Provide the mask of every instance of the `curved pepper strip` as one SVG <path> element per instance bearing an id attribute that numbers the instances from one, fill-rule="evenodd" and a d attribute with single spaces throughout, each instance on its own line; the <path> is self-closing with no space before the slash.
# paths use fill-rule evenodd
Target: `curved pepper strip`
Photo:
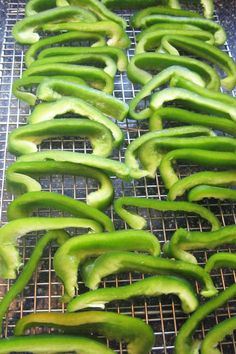
<path id="1" fill-rule="evenodd" d="M 211 273 L 212 270 L 224 267 L 224 268 L 228 267 L 229 268 L 236 269 L 236 254 L 227 252 L 220 252 L 222 253 L 217 253 L 212 255 L 208 260 L 206 263 L 205 268 L 204 268 L 206 272 Z"/>
<path id="2" fill-rule="evenodd" d="M 137 1 L 131 0 L 102 0 L 102 1 L 106 7 L 114 9 L 139 9 L 146 8 L 150 6 L 159 5 L 159 2 L 162 6 L 163 4 L 171 8 L 175 8 L 179 9 L 180 5 L 178 0 L 146 0 L 145 2 L 142 0 L 135 0 Z"/>
<path id="3" fill-rule="evenodd" d="M 89 26 L 89 23 L 94 23 L 97 19 L 91 12 L 79 7 L 73 6 L 75 7 L 69 6 L 71 7 L 58 8 L 50 9 L 29 17 L 26 17 L 14 25 L 12 34 L 16 41 L 21 44 L 32 44 L 36 42 L 40 39 L 40 35 L 36 32 L 42 29 L 45 24 L 56 22 L 56 23 L 64 21 L 78 21 L 87 22 L 87 26 Z"/>
<path id="4" fill-rule="evenodd" d="M 28 118 L 28 123 L 32 124 L 50 121 L 60 115 L 60 116 L 67 113 L 73 113 L 99 123 L 103 125 L 108 129 L 109 129 L 114 139 L 113 143 L 114 147 L 119 147 L 123 141 L 124 137 L 123 133 L 118 125 L 117 125 L 100 111 L 81 99 L 73 97 L 64 97 L 54 102 L 48 103 L 42 103 L 36 106 L 34 110 Z"/>
<path id="5" fill-rule="evenodd" d="M 78 22 L 69 22 L 57 23 L 45 24 L 42 29 L 47 32 L 68 31 L 78 31 L 87 33 L 88 32 L 94 32 L 108 37 L 107 44 L 108 46 L 112 46 L 120 48 L 128 48 L 130 45 L 130 40 L 127 34 L 121 26 L 116 23 L 112 21 L 101 21 L 97 22 L 92 22 L 88 23 Z"/>
<path id="6" fill-rule="evenodd" d="M 101 46 L 103 48 L 106 44 L 104 37 L 95 33 L 88 33 L 76 31 L 73 31 L 61 34 L 44 38 L 33 44 L 28 49 L 25 54 L 25 61 L 27 68 L 34 62 L 41 51 L 46 50 L 47 46 L 50 46 L 49 51 L 58 48 L 52 46 L 55 44 L 68 43 L 86 40 L 87 41 L 95 40 L 95 44 L 92 44 L 92 48 L 83 47 L 83 54 L 85 48 L 90 51 L 93 48 L 94 49 Z"/>
<path id="7" fill-rule="evenodd" d="M 104 213 L 97 209 L 90 206 L 83 202 L 69 197 L 65 195 L 61 195 L 56 193 L 50 192 L 30 192 L 22 195 L 17 198 L 10 203 L 7 210 L 7 216 L 9 221 L 22 218 L 31 217 L 35 209 L 38 209 L 39 207 L 46 208 L 55 209 L 60 211 L 69 213 L 75 217 L 90 218 L 101 224 L 104 229 L 109 232 L 114 231 L 114 226 L 110 218 Z"/>
<path id="8" fill-rule="evenodd" d="M 57 47 L 44 49 L 39 53 L 38 58 L 40 60 L 57 56 L 85 55 L 98 55 L 103 55 L 107 57 L 110 57 L 114 62 L 115 60 L 118 70 L 122 72 L 127 70 L 128 60 L 126 54 L 120 48 L 104 46 L 99 46 L 97 47 Z M 72 32 L 68 32 L 68 34 L 70 33 Z"/>
<path id="9" fill-rule="evenodd" d="M 106 303 L 113 301 L 123 300 L 127 300 L 131 298 L 143 296 L 151 297 L 170 294 L 174 294 L 178 296 L 181 302 L 183 312 L 188 313 L 195 311 L 199 304 L 196 296 L 190 284 L 186 280 L 172 276 L 155 276 L 144 279 L 129 285 L 117 288 L 107 288 L 94 290 L 84 293 L 70 301 L 67 308 L 69 312 L 73 312 L 79 310 L 89 307 L 99 307 L 104 308 Z"/>
<path id="10" fill-rule="evenodd" d="M 35 15 L 43 11 L 44 11 L 55 8 L 57 6 L 56 1 L 57 0 L 49 0 L 51 1 L 43 0 L 29 0 L 26 5 L 25 8 L 25 16 L 30 16 Z"/>
<path id="11" fill-rule="evenodd" d="M 236 317 L 232 317 L 219 323 L 212 328 L 206 335 L 202 342 L 201 347 L 201 354 L 221 354 L 221 353 L 216 347 L 219 342 L 223 341 L 224 338 L 229 335 L 233 335 L 233 334 L 236 329 Z"/>
<path id="12" fill-rule="evenodd" d="M 66 332 L 84 334 L 96 334 L 104 336 L 108 338 L 108 340 L 115 340 L 119 342 L 127 342 L 127 350 L 129 354 L 148 354 L 154 343 L 154 335 L 150 326 L 149 326 L 140 319 L 118 314 L 117 313 L 96 311 L 88 311 L 90 312 L 70 313 L 41 313 L 31 314 L 22 318 L 16 323 L 15 332 L 14 332 L 16 336 L 20 336 L 24 335 L 25 331 L 30 328 L 40 327 L 59 328 Z"/>
<path id="13" fill-rule="evenodd" d="M 80 228 L 89 228 L 93 231 L 101 232 L 102 228 L 101 225 L 95 221 L 90 219 L 72 218 L 59 218 L 37 217 L 32 217 L 30 218 L 26 218 L 14 220 L 3 226 L 0 230 L 0 252 L 1 256 L 0 267 L 0 273 L 2 278 L 7 279 L 15 279 L 17 271 L 21 265 L 20 257 L 19 252 L 16 246 L 17 239 L 18 239 L 24 236 L 29 232 L 47 230 L 60 230 L 71 227 Z"/>
<path id="14" fill-rule="evenodd" d="M 231 200 L 236 201 L 236 191 L 233 189 L 219 187 L 215 187 L 207 185 L 203 185 L 193 188 L 188 194 L 188 200 L 192 202 L 195 201 L 199 201 L 205 198 L 212 198 L 222 200 Z"/>
<path id="15" fill-rule="evenodd" d="M 197 344 L 195 340 L 193 340 L 192 336 L 194 332 L 200 324 L 208 315 L 212 313 L 220 307 L 222 306 L 228 301 L 236 297 L 236 283 L 225 290 L 219 293 L 218 296 L 210 300 L 206 303 L 200 306 L 182 326 L 176 338 L 175 343 L 175 354 L 181 354 L 198 353 L 198 351 L 193 351 Z M 207 353 L 210 354 L 208 350 Z"/>
<path id="16" fill-rule="evenodd" d="M 67 119 L 51 120 L 31 125 L 26 125 L 18 128 L 11 132 L 8 143 L 8 151 L 14 155 L 18 156 L 38 152 L 37 145 L 41 144 L 43 140 L 54 137 L 73 136 L 87 137 L 89 140 L 93 150 L 93 154 L 100 156 L 107 157 L 112 154 L 113 146 L 113 141 L 111 133 L 105 126 L 97 122 L 86 119 L 81 119 L 65 118 Z"/>
<path id="17" fill-rule="evenodd" d="M 69 335 L 55 335 L 52 334 L 48 335 L 42 335 L 11 337 L 4 339 L 0 339 L 0 353 L 4 354 L 12 352 L 23 353 L 28 352 L 41 353 L 45 353 L 74 352 L 82 354 L 114 354 L 114 351 L 110 349 L 105 345 L 99 342 L 89 338 Z"/>
<path id="18" fill-rule="evenodd" d="M 215 134 L 210 130 L 206 128 L 202 127 L 194 126 L 196 127 L 185 127 L 173 128 L 165 129 L 161 131 L 150 132 L 145 134 L 131 142 L 128 146 L 125 153 L 125 162 L 128 167 L 129 165 L 130 173 L 131 177 L 135 178 L 135 176 L 140 174 L 142 170 L 139 169 L 139 164 L 136 159 L 138 152 L 142 145 L 155 138 L 168 137 L 192 136 L 200 135 L 215 136 Z M 149 174 L 147 170 L 145 175 Z"/>
<path id="19" fill-rule="evenodd" d="M 207 232 L 194 232 L 185 230 L 181 228 L 176 231 L 172 237 L 170 241 L 165 244 L 163 250 L 165 254 L 171 257 L 188 262 L 197 264 L 196 258 L 188 252 L 185 252 L 189 250 L 210 249 L 214 249 L 222 245 L 231 244 L 236 244 L 236 229 L 235 225 L 230 225 L 232 226 L 227 226 L 215 231 Z"/>
<path id="20" fill-rule="evenodd" d="M 231 91 L 235 87 L 236 81 L 236 66 L 234 61 L 228 54 L 217 48 L 207 43 L 205 43 L 194 38 L 189 38 L 182 36 L 177 36 L 173 35 L 171 36 L 165 36 L 162 40 L 161 46 L 163 50 L 170 54 L 175 55 L 177 54 L 175 48 L 179 48 L 191 54 L 196 55 L 202 59 L 210 62 L 216 65 L 226 73 L 226 77 L 224 77 L 221 81 L 222 86 Z"/>
<path id="21" fill-rule="evenodd" d="M 45 249 L 51 242 L 55 240 L 58 245 L 62 245 L 69 237 L 67 233 L 61 230 L 51 231 L 42 236 L 36 244 L 33 250 L 29 259 L 19 274 L 16 281 L 14 283 L 6 293 L 0 302 L 0 327 L 2 328 L 3 317 L 5 316 L 11 303 L 25 288 L 29 282 L 41 259 Z"/>
<path id="22" fill-rule="evenodd" d="M 163 107 L 153 113 L 149 121 L 149 130 L 152 131 L 162 130 L 164 125 L 164 121 L 168 121 L 180 122 L 186 124 L 195 125 L 199 125 L 207 127 L 211 129 L 218 130 L 236 137 L 236 123 L 226 118 L 222 118 L 215 116 L 197 113 L 182 109 L 174 107 Z"/>
<path id="23" fill-rule="evenodd" d="M 137 111 L 137 107 L 139 106 L 141 101 L 148 97 L 152 94 L 154 90 L 165 84 L 168 84 L 172 77 L 176 76 L 180 76 L 192 81 L 198 85 L 205 86 L 205 82 L 202 79 L 198 74 L 187 69 L 183 67 L 177 66 L 172 66 L 163 70 L 155 76 L 149 81 L 143 87 L 137 94 L 129 103 L 129 113 L 132 118 L 136 120 L 148 119 L 152 115 L 152 111 L 149 107 L 145 107 L 144 109 Z"/>
<path id="24" fill-rule="evenodd" d="M 70 96 L 77 97 L 85 101 L 109 116 L 113 117 L 120 121 L 124 120 L 127 114 L 129 109 L 128 105 L 114 97 L 106 94 L 97 90 L 67 81 L 58 79 L 48 79 L 40 84 L 37 90 L 37 97 L 42 100 L 47 101 L 55 101 L 65 96 Z"/>
<path id="25" fill-rule="evenodd" d="M 160 244 L 157 238 L 152 234 L 145 231 L 123 230 L 110 233 L 107 233 L 83 235 L 78 237 L 73 237 L 61 247 L 57 251 L 54 257 L 54 268 L 56 273 L 63 283 L 64 283 L 66 295 L 66 299 L 73 297 L 75 294 L 75 289 L 78 287 L 77 282 L 77 276 L 79 265 L 89 258 L 96 257 L 102 254 L 116 250 L 121 251 L 137 251 L 149 253 L 154 256 L 158 256 L 160 253 Z"/>
<path id="26" fill-rule="evenodd" d="M 128 66 L 127 73 L 129 78 L 132 82 L 137 83 L 144 85 L 153 78 L 153 73 L 149 73 L 148 71 L 158 71 L 158 72 L 171 66 L 176 66 L 174 65 L 185 67 L 190 70 L 199 74 L 207 84 L 206 85 L 210 90 L 219 91 L 220 87 L 220 80 L 218 75 L 214 69 L 209 65 L 205 63 L 195 59 L 184 56 L 173 56 L 168 54 L 156 53 L 144 53 L 133 56 Z"/>
<path id="27" fill-rule="evenodd" d="M 216 288 L 215 288 L 211 278 L 203 268 L 195 264 L 163 258 L 144 255 L 139 255 L 129 252 L 110 252 L 99 257 L 91 264 L 90 262 L 86 263 L 82 266 L 82 276 L 86 286 L 91 290 L 97 289 L 99 284 L 103 278 L 113 274 L 128 272 L 141 272 L 147 274 L 151 274 L 155 275 L 160 274 L 167 274 L 193 278 L 194 279 L 202 283 L 204 287 L 201 293 L 204 297 L 209 297 L 214 296 L 217 292 Z"/>
<path id="28" fill-rule="evenodd" d="M 115 212 L 133 229 L 143 229 L 147 224 L 146 219 L 135 213 L 127 211 L 124 207 L 127 206 L 133 206 L 135 207 L 152 209 L 160 211 L 182 211 L 196 214 L 207 220 L 212 226 L 212 230 L 216 230 L 221 227 L 220 223 L 217 217 L 206 208 L 201 206 L 200 205 L 182 201 L 178 202 L 173 202 L 160 200 L 139 198 L 133 197 L 123 197 L 115 200 L 114 205 Z"/>

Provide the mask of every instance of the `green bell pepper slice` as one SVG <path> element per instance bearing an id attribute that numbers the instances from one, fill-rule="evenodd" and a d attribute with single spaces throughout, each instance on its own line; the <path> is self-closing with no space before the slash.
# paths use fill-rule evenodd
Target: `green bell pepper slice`
<path id="1" fill-rule="evenodd" d="M 41 100 L 50 102 L 55 101 L 65 96 L 71 96 L 79 98 L 94 106 L 96 108 L 102 111 L 103 113 L 120 121 L 124 120 L 128 113 L 129 108 L 127 104 L 119 100 L 112 96 L 105 93 L 89 87 L 87 87 L 67 81 L 58 79 L 47 79 L 41 83 L 38 87 L 36 95 Z"/>
<path id="2" fill-rule="evenodd" d="M 221 225 L 217 217 L 206 208 L 196 204 L 182 201 L 178 202 L 173 202 L 160 200 L 139 198 L 133 197 L 122 197 L 114 201 L 114 207 L 115 211 L 131 228 L 136 229 L 143 229 L 147 224 L 146 219 L 137 214 L 133 212 L 130 212 L 125 209 L 126 206 L 133 206 L 135 207 L 152 209 L 160 211 L 182 211 L 196 214 L 207 220 L 211 225 L 213 230 L 220 229 Z"/>
<path id="3" fill-rule="evenodd" d="M 30 16 L 35 15 L 43 11 L 45 11 L 57 7 L 56 0 L 49 0 L 51 1 L 43 0 L 29 0 L 26 5 L 25 8 L 25 16 Z"/>
<path id="4" fill-rule="evenodd" d="M 110 119 L 106 116 L 100 111 L 88 103 L 78 98 L 72 97 L 64 97 L 54 102 L 38 104 L 28 118 L 28 123 L 33 124 L 46 122 L 54 119 L 58 116 L 60 116 L 68 113 L 72 113 L 78 115 L 78 118 L 85 117 L 91 120 L 99 123 L 105 126 L 111 133 L 113 137 L 113 147 L 119 147 L 123 141 L 124 137 L 123 133 L 117 124 L 116 124 Z"/>
<path id="5" fill-rule="evenodd" d="M 176 338 L 175 343 L 175 354 L 184 354 L 197 353 L 196 348 L 200 346 L 198 341 L 193 340 L 192 336 L 194 332 L 200 324 L 208 315 L 212 313 L 220 307 L 222 306 L 228 301 L 235 298 L 236 294 L 236 284 L 233 284 L 228 288 L 218 294 L 218 296 L 210 300 L 198 308 L 195 313 L 191 315 L 187 321 L 183 324 Z M 211 353 L 208 351 L 212 348 L 208 347 L 207 353 Z M 220 339 L 219 335 L 216 339 Z"/>
<path id="6" fill-rule="evenodd" d="M 99 156 L 107 157 L 111 155 L 113 148 L 113 141 L 111 133 L 105 126 L 97 122 L 86 119 L 81 119 L 65 118 L 67 119 L 50 120 L 35 124 L 27 125 L 18 128 L 10 133 L 8 143 L 8 151 L 14 155 L 18 156 L 38 152 L 37 145 L 41 144 L 43 140 L 50 138 L 68 136 L 81 137 L 85 137 L 89 140 L 93 150 L 93 154 Z"/>
<path id="7" fill-rule="evenodd" d="M 145 2 L 142 0 L 102 0 L 102 3 L 107 7 L 113 9 L 139 9 L 146 8 L 152 6 L 162 4 L 160 5 L 165 5 L 171 8 L 180 8 L 180 5 L 178 0 L 146 0 Z"/>
<path id="8" fill-rule="evenodd" d="M 32 192 L 26 193 L 12 201 L 9 205 L 7 211 L 7 216 L 9 221 L 24 218 L 31 217 L 35 209 L 42 208 L 49 208 L 51 209 L 69 213 L 75 217 L 80 217 L 94 220 L 102 226 L 104 230 L 109 232 L 114 231 L 114 226 L 110 218 L 106 214 L 95 208 L 81 201 L 77 200 L 65 195 L 61 195 L 56 193 L 50 192 L 44 192 Z"/>
<path id="9" fill-rule="evenodd" d="M 197 264 L 197 261 L 195 257 L 187 251 L 189 250 L 210 249 L 214 249 L 222 245 L 229 244 L 236 244 L 236 229 L 235 225 L 231 225 L 222 228 L 218 230 L 209 232 L 196 232 L 188 231 L 184 229 L 179 229 L 175 232 L 170 241 L 165 244 L 163 250 L 165 254 L 171 257 L 184 261 Z"/>
<path id="10" fill-rule="evenodd" d="M 200 0 L 201 3 L 204 9 L 204 16 L 207 18 L 212 18 L 213 16 L 214 9 L 214 5 L 213 0 Z"/>
<path id="11" fill-rule="evenodd" d="M 51 160 L 41 161 L 35 161 L 33 160 L 29 162 L 14 162 L 8 169 L 6 175 L 7 186 L 9 191 L 14 194 L 21 194 L 27 192 L 40 192 L 42 188 L 40 183 L 34 178 L 42 176 L 51 176 L 56 174 L 76 176 L 83 176 L 88 178 L 92 178 L 98 181 L 99 187 L 97 191 L 92 192 L 87 195 L 86 200 L 87 204 L 98 209 L 104 209 L 109 206 L 113 198 L 114 191 L 113 190 L 113 186 L 108 176 L 100 170 L 87 166 L 66 161 L 55 161 Z"/>
<path id="12" fill-rule="evenodd" d="M 127 342 L 127 350 L 129 354 L 148 354 L 154 343 L 154 335 L 151 327 L 139 319 L 131 317 L 110 312 L 92 311 L 87 312 L 73 313 L 39 313 L 27 315 L 18 321 L 15 328 L 15 335 L 20 336 L 24 335 L 25 331 L 30 328 L 40 327 L 59 328 L 66 332 L 78 333 L 79 335 L 84 334 L 98 334 L 106 337 L 110 340 L 115 340 L 119 342 Z"/>
<path id="13" fill-rule="evenodd" d="M 233 189 L 220 187 L 216 187 L 207 185 L 202 185 L 194 188 L 189 191 L 188 196 L 188 200 L 191 202 L 195 201 L 199 201 L 205 198 L 212 198 L 222 200 L 229 200 L 236 201 L 236 191 Z"/>
<path id="14" fill-rule="evenodd" d="M 173 275 L 190 278 L 197 280 L 204 286 L 200 294 L 205 297 L 211 297 L 217 294 L 218 291 L 216 289 L 209 274 L 200 266 L 181 261 L 176 260 L 137 254 L 129 252 L 116 252 L 114 251 L 100 256 L 94 262 L 89 261 L 82 265 L 82 276 L 86 286 L 93 290 L 98 288 L 99 284 L 103 278 L 113 274 L 128 272 L 141 272 L 147 274 L 157 275 L 162 274 Z"/>
<path id="15" fill-rule="evenodd" d="M 87 27 L 91 23 L 93 23 L 97 21 L 96 17 L 89 11 L 82 8 L 74 6 L 69 7 L 57 8 L 47 10 L 35 15 L 27 17 L 18 22 L 14 25 L 12 34 L 16 41 L 21 44 L 32 44 L 36 42 L 41 38 L 37 31 L 42 30 L 45 24 L 56 23 L 64 21 L 78 21 L 87 22 Z"/>
<path id="16" fill-rule="evenodd" d="M 204 269 L 205 269 L 206 272 L 211 273 L 213 269 L 216 269 L 224 267 L 224 268 L 228 267 L 229 268 L 236 269 L 236 257 L 235 253 L 223 252 L 219 253 L 217 253 L 212 255 L 207 261 Z"/>
<path id="17" fill-rule="evenodd" d="M 106 303 L 113 301 L 123 300 L 127 300 L 131 298 L 143 296 L 150 297 L 156 297 L 162 295 L 174 294 L 178 296 L 184 313 L 190 313 L 196 310 L 199 304 L 195 293 L 190 284 L 184 279 L 172 276 L 163 275 L 146 278 L 130 285 L 124 286 L 117 288 L 107 288 L 94 290 L 81 294 L 70 301 L 67 308 L 69 312 L 73 312 L 79 310 L 90 307 L 97 307 L 104 308 Z"/>
<path id="18" fill-rule="evenodd" d="M 77 277 L 78 269 L 80 266 L 86 259 L 98 256 L 105 253 L 116 250 L 123 251 L 136 251 L 149 253 L 154 256 L 158 256 L 160 253 L 160 244 L 155 235 L 145 231 L 127 230 L 115 231 L 117 232 L 85 235 L 72 238 L 61 247 L 57 251 L 54 257 L 54 268 L 57 275 L 62 281 L 65 287 L 65 291 L 66 295 L 63 299 L 67 300 L 75 295 L 75 289 L 78 287 L 77 282 Z"/>

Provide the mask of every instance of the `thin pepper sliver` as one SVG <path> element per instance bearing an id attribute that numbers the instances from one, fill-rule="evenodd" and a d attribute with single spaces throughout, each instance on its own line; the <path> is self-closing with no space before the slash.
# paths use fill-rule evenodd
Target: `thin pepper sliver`
<path id="1" fill-rule="evenodd" d="M 236 255 L 235 253 L 223 252 L 219 252 L 221 253 L 216 253 L 211 256 L 207 261 L 204 270 L 210 274 L 213 269 L 224 268 L 229 268 L 236 269 Z"/>
<path id="2" fill-rule="evenodd" d="M 193 188 L 192 188 L 188 194 L 188 200 L 191 202 L 195 201 L 199 201 L 205 198 L 212 198 L 222 200 L 230 200 L 235 201 L 236 199 L 236 190 L 231 188 L 217 187 L 212 186 L 208 185 L 200 185 Z"/>

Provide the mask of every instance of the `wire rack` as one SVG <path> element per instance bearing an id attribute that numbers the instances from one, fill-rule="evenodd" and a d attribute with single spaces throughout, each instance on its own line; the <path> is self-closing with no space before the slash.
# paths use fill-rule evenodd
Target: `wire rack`
<path id="1" fill-rule="evenodd" d="M 7 151 L 8 133 L 25 123 L 30 112 L 29 106 L 21 102 L 11 95 L 12 82 L 21 76 L 24 66 L 24 48 L 15 44 L 11 34 L 13 25 L 24 16 L 25 1 L 8 0 L 2 52 L 0 60 L 0 177 L 1 199 L 0 209 L 2 225 L 7 222 L 6 210 L 13 197 L 7 192 L 5 182 L 5 170 L 15 159 Z M 12 304 L 3 326 L 3 337 L 12 335 L 16 321 L 23 316 L 30 313 L 47 311 L 56 312 L 65 312 L 64 305 L 60 303 L 60 298 L 63 292 L 63 286 L 57 278 L 53 269 L 52 259 L 56 248 L 54 244 L 45 251 L 41 262 L 31 281 L 22 293 Z M 150 324 L 154 330 L 156 338 L 152 353 L 165 354 L 172 354 L 174 341 L 179 328 L 183 324 L 187 317 L 182 311 L 177 298 L 171 296 L 161 298 L 143 299 L 114 303 L 106 307 L 107 310 L 138 317 Z M 148 222 L 148 229 L 157 236 L 161 243 L 166 242 L 178 227 L 183 227 L 189 230 L 196 230 L 205 231 L 209 230 L 209 225 L 195 215 L 179 213 L 163 213 L 143 209 L 139 210 Z M 43 190 L 63 193 L 77 199 L 85 200 L 87 194 L 96 188 L 96 184 L 90 179 L 56 176 L 40 179 Z M 118 179 L 113 179 L 116 197 L 123 195 L 162 199 L 166 199 L 166 191 L 158 173 L 154 180 L 146 179 L 129 182 L 124 182 Z M 122 148 L 114 153 L 113 159 L 124 161 L 124 152 L 128 144 L 148 130 L 146 122 L 138 123 L 128 119 L 124 123 L 119 123 L 125 134 L 125 141 Z M 72 139 L 68 138 L 44 141 L 40 146 L 40 150 L 51 149 L 58 149 L 88 153 L 92 148 L 82 139 Z M 236 301 L 231 300 L 224 308 L 219 309 L 202 323 L 195 335 L 200 338 L 217 323 L 236 314 Z M 214 201 L 204 202 L 219 218 L 223 225 L 235 224 L 236 220 L 235 205 L 229 202 L 221 203 Z M 116 75 L 114 95 L 118 98 L 128 103 L 134 96 L 138 89 L 129 82 L 125 73 Z M 126 285 L 142 279 L 145 275 L 127 273 L 109 277 L 102 283 L 103 287 L 116 287 Z M 213 279 L 218 289 L 222 290 L 236 281 L 235 272 L 227 269 L 216 271 L 213 275 Z M 40 234 L 30 234 L 21 241 L 20 248 L 23 262 L 27 262 Z M 236 339 L 233 335 L 226 338 L 220 345 L 221 353 L 230 354 L 236 353 Z M 129 25 L 127 31 L 133 44 L 127 52 L 129 58 L 133 56 L 136 42 L 135 38 L 136 33 L 130 26 L 130 13 L 122 12 L 122 16 L 126 19 Z M 116 216 L 112 207 L 107 212 L 114 222 L 116 229 L 124 229 L 128 226 Z M 180 165 L 178 169 L 179 176 L 183 177 L 191 173 L 197 167 L 186 165 Z M 204 264 L 212 252 L 199 251 L 194 253 L 200 264 Z M 4 295 L 11 285 L 11 281 L 0 280 L 0 299 Z M 126 347 L 121 344 L 107 342 L 108 345 L 118 353 L 126 353 Z M 41 209 L 36 215 L 43 216 L 56 216 L 55 212 Z M 79 286 L 81 292 L 86 291 L 81 280 Z M 224 248 L 220 250 L 232 252 L 232 249 Z M 230 53 L 227 45 L 222 49 Z M 33 333 L 41 331 L 37 328 Z M 197 284 L 195 291 L 199 292 Z"/>

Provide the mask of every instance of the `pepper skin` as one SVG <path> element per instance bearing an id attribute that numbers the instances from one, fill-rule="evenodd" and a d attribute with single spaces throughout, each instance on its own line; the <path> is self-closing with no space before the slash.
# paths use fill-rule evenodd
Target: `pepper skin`
<path id="1" fill-rule="evenodd" d="M 213 0 L 200 0 L 201 3 L 203 7 L 204 11 L 204 16 L 207 18 L 212 18 L 213 16 L 214 9 L 214 5 Z"/>
<path id="2" fill-rule="evenodd" d="M 109 206 L 113 198 L 114 191 L 113 190 L 113 186 L 108 176 L 100 170 L 79 164 L 68 162 L 47 160 L 45 161 L 17 162 L 14 163 L 8 168 L 6 178 L 8 190 L 14 194 L 21 194 L 27 192 L 40 192 L 42 187 L 40 183 L 35 178 L 38 176 L 51 176 L 56 174 L 76 176 L 81 176 L 94 179 L 98 181 L 99 187 L 97 191 L 92 192 L 87 195 L 86 200 L 87 204 L 98 209 L 104 209 Z"/>
<path id="3" fill-rule="evenodd" d="M 70 301 L 67 308 L 69 312 L 77 311 L 89 307 L 99 307 L 104 308 L 106 303 L 108 303 L 112 301 L 125 300 L 135 297 L 145 296 L 150 297 L 159 296 L 163 294 L 176 294 L 180 299 L 183 312 L 190 313 L 196 310 L 199 304 L 196 296 L 190 284 L 186 280 L 172 276 L 155 276 L 144 279 L 129 285 L 117 288 L 103 288 L 81 294 Z"/>
<path id="4" fill-rule="evenodd" d="M 234 189 L 218 187 L 215 187 L 207 185 L 201 185 L 192 189 L 188 194 L 188 200 L 191 202 L 195 201 L 199 201 L 205 198 L 212 198 L 222 200 L 231 200 L 235 201 L 236 199 L 236 192 Z"/>
<path id="5" fill-rule="evenodd" d="M 184 229 L 179 229 L 175 232 L 170 241 L 165 244 L 163 250 L 165 254 L 176 259 L 182 260 L 188 262 L 197 264 L 196 258 L 188 252 L 185 252 L 189 250 L 210 249 L 214 249 L 222 245 L 231 244 L 236 244 L 236 229 L 235 225 L 231 225 L 222 228 L 216 231 L 206 232 L 196 232 L 188 231 Z"/>
<path id="6" fill-rule="evenodd" d="M 205 271 L 209 273 L 211 273 L 213 269 L 223 268 L 229 268 L 236 269 L 236 253 L 222 252 L 221 253 L 217 253 L 212 255 L 208 260 L 205 266 Z"/>
<path id="7" fill-rule="evenodd" d="M 64 21 L 78 21 L 87 22 L 87 26 L 89 26 L 89 23 L 94 23 L 97 19 L 91 12 L 79 7 L 73 6 L 75 7 L 70 7 L 56 8 L 47 10 L 35 15 L 28 17 L 26 17 L 20 21 L 17 22 L 13 28 L 13 36 L 16 41 L 21 44 L 32 44 L 36 42 L 40 39 L 40 35 L 35 31 L 42 30 L 45 24 L 56 22 L 56 23 Z"/>
<path id="8" fill-rule="evenodd" d="M 231 299 L 235 298 L 236 294 L 236 283 L 225 290 L 219 293 L 218 296 L 210 300 L 206 303 L 200 306 L 181 327 L 175 341 L 175 354 L 183 354 L 198 353 L 198 351 L 194 351 L 194 348 L 196 348 L 196 342 L 191 338 L 194 332 L 200 324 L 208 315 L 212 313 Z M 207 353 L 210 354 L 209 349 L 212 349 L 208 347 Z"/>
<path id="9" fill-rule="evenodd" d="M 63 330 L 63 331 L 81 335 L 94 334 L 105 336 L 110 340 L 115 340 L 119 342 L 127 342 L 127 350 L 129 354 L 148 354 L 154 343 L 154 335 L 152 329 L 140 319 L 139 319 L 110 312 L 92 311 L 87 312 L 73 313 L 41 313 L 31 314 L 22 318 L 16 323 L 15 332 L 16 337 L 24 335 L 25 331 L 30 328 L 41 327 L 58 328 Z"/>
<path id="10" fill-rule="evenodd" d="M 142 0 L 135 0 L 137 1 L 129 0 L 102 0 L 102 4 L 103 2 L 106 7 L 113 9 L 139 9 L 146 8 L 152 6 L 159 5 L 159 4 L 163 5 L 163 4 L 171 8 L 179 9 L 180 5 L 178 0 L 146 0 L 145 2 Z"/>
<path id="11" fill-rule="evenodd" d="M 195 265 L 185 262 L 163 258 L 137 254 L 129 252 L 111 252 L 98 257 L 92 264 L 90 263 L 82 265 L 82 275 L 86 286 L 91 290 L 97 289 L 99 284 L 103 278 L 113 274 L 128 272 L 141 272 L 147 274 L 151 274 L 155 275 L 160 274 L 167 274 L 190 278 L 197 280 L 204 285 L 204 287 L 201 292 L 202 296 L 207 297 L 214 296 L 217 292 L 216 288 L 215 288 L 211 278 L 204 269 L 197 265 Z"/>
<path id="12" fill-rule="evenodd" d="M 36 217 L 29 218 L 14 220 L 3 226 L 0 230 L 0 252 L 1 256 L 0 269 L 0 276 L 5 279 L 15 279 L 17 271 L 21 265 L 20 257 L 19 252 L 16 246 L 17 239 L 23 237 L 28 233 L 33 231 L 52 230 L 60 230 L 71 227 L 80 228 L 89 228 L 94 231 L 100 232 L 102 230 L 101 225 L 94 221 L 90 219 L 72 218 L 58 218 Z"/>
<path id="13" fill-rule="evenodd" d="M 55 8 L 57 6 L 56 1 L 57 0 L 49 0 L 51 1 L 43 0 L 29 0 L 26 5 L 25 8 L 25 16 L 30 16 L 35 15 L 43 11 L 44 11 Z"/>
<path id="14" fill-rule="evenodd" d="M 83 202 L 69 197 L 65 195 L 61 195 L 56 193 L 50 192 L 30 192 L 22 195 L 17 198 L 10 203 L 7 210 L 7 216 L 9 221 L 24 218 L 31 217 L 35 209 L 42 208 L 48 208 L 68 213 L 75 217 L 80 217 L 94 220 L 102 226 L 104 230 L 110 232 L 114 231 L 114 226 L 110 218 L 104 213 L 97 209 L 90 206 Z"/>
<path id="15" fill-rule="evenodd" d="M 145 231 L 123 230 L 110 233 L 107 233 L 83 235 L 78 237 L 73 237 L 61 247 L 57 251 L 54 257 L 54 268 L 56 273 L 63 283 L 64 283 L 66 295 L 65 299 L 72 298 L 75 294 L 75 290 L 77 287 L 77 275 L 80 264 L 84 262 L 86 259 L 98 256 L 105 253 L 116 250 L 121 251 L 137 251 L 149 253 L 154 256 L 158 256 L 160 253 L 160 245 L 158 239 L 152 234 Z"/>
<path id="16" fill-rule="evenodd" d="M 83 100 L 92 105 L 96 108 L 102 111 L 103 113 L 122 122 L 127 115 L 129 109 L 128 105 L 112 96 L 106 94 L 100 91 L 64 80 L 56 79 L 47 79 L 39 85 L 36 94 L 38 98 L 44 101 L 55 101 L 65 96 L 72 96 Z"/>
<path id="17" fill-rule="evenodd" d="M 12 131 L 9 137 L 8 147 L 8 151 L 14 155 L 18 156 L 38 152 L 37 145 L 41 144 L 43 140 L 50 138 L 67 136 L 80 137 L 85 137 L 89 140 L 93 150 L 93 154 L 98 156 L 107 157 L 111 155 L 113 148 L 113 141 L 111 133 L 105 126 L 97 122 L 86 119 L 79 119 L 67 118 L 65 119 L 51 120 L 40 123 L 22 126 Z"/>

